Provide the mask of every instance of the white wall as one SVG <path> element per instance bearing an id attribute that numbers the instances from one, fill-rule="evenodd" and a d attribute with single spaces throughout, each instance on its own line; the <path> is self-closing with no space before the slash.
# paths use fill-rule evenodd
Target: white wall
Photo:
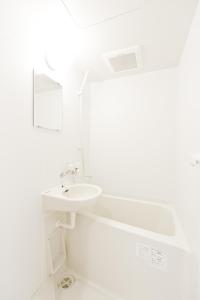
<path id="1" fill-rule="evenodd" d="M 0 52 L 0 135 L 1 139 L 0 150 L 0 181 L 1 185 L 0 218 L 0 264 L 1 268 L 0 283 L 0 299 L 9 300 L 29 300 L 34 291 L 38 288 L 42 279 L 42 258 L 40 196 L 41 191 L 58 183 L 59 174 L 63 167 L 65 162 L 79 159 L 76 149 L 78 142 L 78 101 L 76 92 L 80 83 L 79 73 L 71 69 L 65 75 L 66 85 L 64 89 L 64 130 L 60 133 L 35 129 L 32 125 L 32 111 L 33 107 L 32 98 L 32 79 L 33 59 L 36 48 L 40 46 L 40 41 L 34 40 L 34 30 L 38 23 L 38 15 L 42 20 L 41 24 L 46 25 L 46 17 L 49 7 L 53 8 L 54 14 L 52 25 L 65 24 L 64 20 L 67 16 L 64 9 L 59 6 L 60 1 L 38 0 L 33 1 L 29 0 L 2 0 L 0 4 L 0 39 L 1 43 Z M 64 14 L 58 15 L 59 9 Z M 51 38 L 54 42 L 54 34 Z M 67 35 L 62 38 L 68 39 Z"/>
<path id="2" fill-rule="evenodd" d="M 177 137 L 177 144 L 178 180 L 177 185 L 178 199 L 178 203 L 177 203 L 181 218 L 182 218 L 184 227 L 193 250 L 200 266 L 200 218 L 199 214 L 200 210 L 200 168 L 195 168 L 191 167 L 190 163 L 192 159 L 200 154 L 200 54 L 200 7 L 199 5 L 196 14 L 183 54 L 180 65 L 180 90 L 179 101 L 177 109 L 178 120 Z M 198 285 L 200 288 L 200 274 L 198 277 Z M 198 299 L 200 299 L 200 290 L 199 292 Z"/>
<path id="3" fill-rule="evenodd" d="M 174 174 L 175 142 L 175 106 L 177 95 L 177 68 L 149 73 L 141 75 L 106 81 L 93 84 L 91 88 L 91 103 L 90 156 L 90 167 L 94 182 L 103 187 L 104 192 L 116 195 L 132 196 L 140 199 L 172 202 L 174 198 L 174 182 L 175 178 Z"/>

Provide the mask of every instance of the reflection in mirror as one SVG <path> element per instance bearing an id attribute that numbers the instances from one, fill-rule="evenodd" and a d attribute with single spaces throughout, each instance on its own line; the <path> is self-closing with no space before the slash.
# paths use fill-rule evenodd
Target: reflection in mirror
<path id="1" fill-rule="evenodd" d="M 34 127 L 44 128 L 52 130 L 56 130 L 58 131 L 62 129 L 62 103 L 63 91 L 62 85 L 51 78 L 47 74 L 37 72 L 37 70 L 34 70 Z"/>

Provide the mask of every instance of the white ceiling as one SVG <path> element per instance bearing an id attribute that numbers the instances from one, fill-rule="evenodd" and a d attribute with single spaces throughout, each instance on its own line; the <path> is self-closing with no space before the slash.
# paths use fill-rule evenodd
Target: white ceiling
<path id="1" fill-rule="evenodd" d="M 198 0 L 64 0 L 68 6 L 69 10 L 75 21 L 81 26 L 80 33 L 82 40 L 81 52 L 79 60 L 84 69 L 88 68 L 92 70 L 95 75 L 95 79 L 101 80 L 116 77 L 134 74 L 137 71 L 128 71 L 118 74 L 113 74 L 109 69 L 103 58 L 104 53 L 138 45 L 140 45 L 142 50 L 143 68 L 138 72 L 146 72 L 176 66 L 179 62 L 189 30 Z M 84 25 L 89 27 L 83 29 Z"/>
<path id="2" fill-rule="evenodd" d="M 99 23 L 109 18 L 113 18 L 114 16 L 123 14 L 132 11 L 136 10 L 142 6 L 145 0 L 98 0 L 100 1 L 94 0 L 64 0 L 75 20 L 81 27 L 85 27 L 90 26 L 93 24 Z"/>

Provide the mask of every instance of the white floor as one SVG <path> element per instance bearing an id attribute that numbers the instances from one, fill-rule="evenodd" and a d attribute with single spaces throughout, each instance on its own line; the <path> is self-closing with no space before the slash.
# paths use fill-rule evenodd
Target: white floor
<path id="1" fill-rule="evenodd" d="M 102 289 L 91 282 L 84 279 L 84 278 L 77 276 L 72 272 L 70 272 L 76 279 L 72 286 L 66 289 L 64 289 L 60 288 L 55 290 L 55 286 L 52 280 L 49 279 L 33 296 L 30 300 L 123 300 L 113 295 L 103 289 Z"/>
<path id="2" fill-rule="evenodd" d="M 50 280 L 46 282 L 38 291 L 39 292 L 36 292 L 30 300 L 54 300 L 56 299 L 54 286 L 52 282 Z"/>
<path id="3" fill-rule="evenodd" d="M 104 294 L 99 290 L 79 280 L 77 280 L 73 285 L 73 286 L 67 289 L 62 289 L 62 291 L 60 295 L 60 299 L 58 300 L 112 300 L 115 298 L 106 295 Z"/>

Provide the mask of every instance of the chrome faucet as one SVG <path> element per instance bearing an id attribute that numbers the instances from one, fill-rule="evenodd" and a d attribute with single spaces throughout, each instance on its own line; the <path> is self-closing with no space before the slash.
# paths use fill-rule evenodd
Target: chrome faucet
<path id="1" fill-rule="evenodd" d="M 60 174 L 60 178 L 63 178 L 68 175 L 77 176 L 79 174 L 80 170 L 80 169 L 72 164 L 67 164 L 65 168 Z"/>
<path id="2" fill-rule="evenodd" d="M 64 178 L 65 176 L 70 175 L 77 176 L 80 171 L 79 168 L 75 167 L 76 168 L 66 170 L 66 171 L 61 172 L 60 177 L 60 178 Z"/>
<path id="3" fill-rule="evenodd" d="M 69 191 L 70 186 L 76 183 L 76 181 L 75 177 L 79 174 L 80 170 L 78 166 L 78 163 L 67 163 L 64 169 L 60 174 L 60 178 L 62 179 L 61 187 L 63 192 L 65 193 Z M 65 178 L 66 176 L 66 180 Z M 68 176 L 70 177 L 67 177 Z"/>

